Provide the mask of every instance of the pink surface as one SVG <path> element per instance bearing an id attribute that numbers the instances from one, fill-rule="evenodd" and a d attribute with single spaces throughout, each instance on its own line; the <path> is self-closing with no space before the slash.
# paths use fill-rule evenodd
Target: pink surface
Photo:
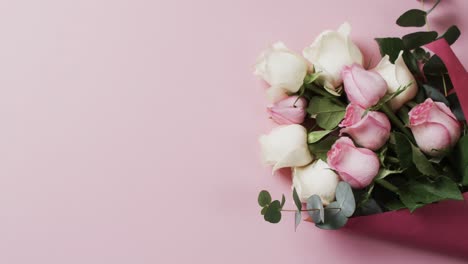
<path id="1" fill-rule="evenodd" d="M 289 181 L 284 177 L 270 175 L 269 169 L 260 165 L 257 136 L 273 125 L 266 119 L 266 102 L 261 84 L 252 74 L 254 61 L 259 52 L 273 41 L 284 40 L 289 47 L 301 51 L 322 29 L 335 28 L 346 19 L 352 24 L 354 38 L 374 64 L 380 59 L 372 37 L 398 35 L 408 32 L 394 25 L 394 21 L 404 10 L 420 6 L 420 2 L 379 0 L 329 1 L 304 0 L 288 1 L 262 0 L 255 1 L 185 0 L 162 1 L 138 0 L 18 0 L 0 2 L 0 117 L 2 128 L 0 135 L 0 263 L 16 264 L 137 263 L 376 263 L 463 263 L 462 260 L 342 232 L 327 232 L 316 229 L 310 224 L 301 225 L 297 233 L 293 232 L 293 216 L 287 216 L 280 225 L 268 225 L 260 217 L 255 197 L 260 189 L 270 189 L 277 198 L 283 192 L 289 195 Z M 431 17 L 431 28 L 447 28 L 454 21 L 463 31 L 468 32 L 468 21 L 465 15 L 468 5 L 466 0 L 445 0 Z M 468 33 L 453 46 L 465 66 L 468 62 Z"/>

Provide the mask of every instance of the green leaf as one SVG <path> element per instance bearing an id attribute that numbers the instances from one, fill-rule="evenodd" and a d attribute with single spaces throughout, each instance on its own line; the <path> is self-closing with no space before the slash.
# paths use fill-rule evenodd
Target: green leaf
<path id="1" fill-rule="evenodd" d="M 316 226 L 322 229 L 331 230 L 336 230 L 346 225 L 348 218 L 338 209 L 325 209 L 325 222 L 320 224 L 316 224 Z M 339 206 L 338 202 L 333 202 L 326 207 L 329 208 L 339 208 Z"/>
<path id="2" fill-rule="evenodd" d="M 464 186 L 468 186 L 468 166 L 466 166 L 463 173 L 462 184 Z"/>
<path id="3" fill-rule="evenodd" d="M 421 76 L 422 74 L 419 65 L 418 61 L 415 55 L 409 51 L 405 50 L 402 56 L 404 60 L 404 61 L 408 68 L 413 74 L 417 76 Z"/>
<path id="4" fill-rule="evenodd" d="M 385 201 L 383 204 L 383 206 L 387 209 L 391 211 L 399 210 L 402 209 L 407 208 L 401 201 L 400 199 L 390 199 L 392 200 Z"/>
<path id="5" fill-rule="evenodd" d="M 302 219 L 302 216 L 301 211 L 296 211 L 295 214 L 295 230 L 297 230 L 297 228 L 299 225 Z"/>
<path id="6" fill-rule="evenodd" d="M 331 99 L 323 97 L 318 96 L 314 96 L 311 100 L 308 107 L 307 112 L 312 115 L 314 115 L 322 113 L 330 113 L 339 112 L 345 110 L 345 107 L 335 104 Z"/>
<path id="7" fill-rule="evenodd" d="M 391 140 L 395 146 L 395 151 L 401 163 L 400 164 L 402 168 L 407 168 L 414 164 L 418 170 L 423 174 L 429 176 L 437 176 L 438 174 L 437 172 L 424 154 L 420 150 L 420 149 L 413 145 L 404 134 L 398 132 L 394 132 L 391 136 Z"/>
<path id="8" fill-rule="evenodd" d="M 402 40 L 404 45 L 406 49 L 411 50 L 412 50 L 425 45 L 432 42 L 436 39 L 438 35 L 437 32 L 433 31 L 419 31 L 421 32 L 416 32 L 403 36 Z"/>
<path id="9" fill-rule="evenodd" d="M 428 204 L 448 199 L 463 200 L 463 197 L 456 183 L 448 177 L 442 176 L 433 181 L 427 178 L 423 178 L 418 180 L 411 180 L 404 185 L 399 188 L 399 194 L 402 202 L 409 208 L 411 212 L 418 208 Z"/>
<path id="10" fill-rule="evenodd" d="M 359 216 L 366 216 L 371 215 L 378 214 L 383 212 L 381 208 L 374 199 L 370 199 L 368 200 L 360 206 L 356 212 Z"/>
<path id="11" fill-rule="evenodd" d="M 376 40 L 379 46 L 380 52 L 382 56 L 388 55 L 391 62 L 394 63 L 398 56 L 401 50 L 404 50 L 404 45 L 402 39 L 398 38 L 378 38 L 374 39 Z"/>
<path id="12" fill-rule="evenodd" d="M 270 204 L 272 199 L 271 196 L 268 191 L 264 190 L 263 190 L 259 193 L 258 200 L 258 204 L 262 207 L 264 207 Z"/>
<path id="13" fill-rule="evenodd" d="M 333 102 L 330 98 L 316 96 L 311 99 L 307 112 L 312 115 L 316 115 L 316 119 L 317 123 L 321 128 L 329 130 L 334 129 L 339 123 L 343 119 L 345 112 L 345 107 L 337 104 Z"/>
<path id="14" fill-rule="evenodd" d="M 334 131 L 332 130 L 323 130 L 321 131 L 314 131 L 309 133 L 308 136 L 308 143 L 310 144 L 315 143 L 317 142 L 330 133 Z"/>
<path id="15" fill-rule="evenodd" d="M 327 153 L 338 138 L 338 137 L 330 135 L 324 139 L 318 142 L 313 144 L 309 144 L 309 149 L 312 154 L 317 158 L 322 160 L 326 162 L 327 160 Z"/>
<path id="16" fill-rule="evenodd" d="M 307 204 L 306 204 L 309 216 L 310 216 L 314 223 L 318 224 L 324 222 L 324 214 L 325 214 L 322 202 L 320 196 L 316 195 L 311 195 L 307 200 Z"/>
<path id="17" fill-rule="evenodd" d="M 438 176 L 437 172 L 433 166 L 429 161 L 425 155 L 420 151 L 420 149 L 413 145 L 411 145 L 412 149 L 412 158 L 413 162 L 418 170 L 424 175 L 431 176 Z"/>
<path id="18" fill-rule="evenodd" d="M 425 25 L 426 23 L 426 18 L 427 14 L 425 11 L 416 9 L 411 9 L 403 14 L 398 18 L 396 22 L 399 26 L 404 27 L 421 27 Z"/>
<path id="19" fill-rule="evenodd" d="M 268 208 L 265 213 L 264 215 L 264 219 L 269 222 L 272 223 L 276 223 L 280 222 L 281 218 L 281 208 L 280 203 L 278 200 L 274 200 L 267 208 Z"/>
<path id="20" fill-rule="evenodd" d="M 383 179 L 388 176 L 394 174 L 400 174 L 405 170 L 391 170 L 384 168 L 380 168 L 378 175 L 374 178 L 377 179 Z"/>
<path id="21" fill-rule="evenodd" d="M 419 104 L 425 101 L 426 100 L 426 96 L 424 90 L 422 89 L 418 89 L 416 96 L 413 100 L 415 103 Z M 427 79 L 427 74 L 426 77 Z"/>
<path id="22" fill-rule="evenodd" d="M 264 206 L 266 207 L 263 207 L 261 211 L 261 215 L 265 215 L 266 211 L 268 210 L 268 206 Z"/>
<path id="23" fill-rule="evenodd" d="M 463 121 L 466 120 L 460 103 L 456 94 L 454 93 L 452 94 L 450 94 L 447 98 L 450 103 L 450 107 L 452 111 L 456 117 L 459 121 Z"/>
<path id="24" fill-rule="evenodd" d="M 353 214 L 355 210 L 356 206 L 355 199 L 352 190 L 351 186 L 347 183 L 343 181 L 340 181 L 336 189 L 336 199 L 340 209 L 341 207 L 341 212 L 347 217 L 351 217 Z"/>
<path id="25" fill-rule="evenodd" d="M 440 75 L 448 72 L 446 67 L 445 66 L 445 65 L 439 56 L 435 55 L 433 55 L 426 64 L 424 64 L 423 70 L 425 75 L 433 75 L 440 76 Z"/>
<path id="26" fill-rule="evenodd" d="M 448 106 L 450 106 L 450 104 L 446 97 L 436 88 L 427 84 L 423 84 L 423 87 L 427 96 L 435 101 L 441 102 L 447 105 Z"/>
<path id="27" fill-rule="evenodd" d="M 450 160 L 453 165 L 458 173 L 462 176 L 461 181 L 464 186 L 468 186 L 468 170 L 467 172 L 468 164 L 468 135 L 464 135 L 458 142 L 455 146 L 451 154 L 450 155 Z"/>
<path id="28" fill-rule="evenodd" d="M 283 208 L 286 200 L 284 194 L 282 196 L 281 205 L 280 203 L 281 208 Z"/>
<path id="29" fill-rule="evenodd" d="M 451 45 L 456 42 L 456 40 L 460 37 L 461 33 L 457 26 L 453 25 L 443 34 L 441 38 L 445 38 L 449 45 Z"/>
<path id="30" fill-rule="evenodd" d="M 302 211 L 302 204 L 300 199 L 295 188 L 293 190 L 293 199 L 296 206 L 299 211 Z"/>
<path id="31" fill-rule="evenodd" d="M 341 111 L 330 113 L 321 113 L 317 115 L 316 120 L 318 125 L 322 128 L 327 130 L 331 130 L 337 127 L 338 125 L 343 119 L 345 115 L 345 109 Z"/>
<path id="32" fill-rule="evenodd" d="M 407 137 L 403 134 L 399 132 L 393 132 L 391 136 L 394 141 L 395 147 L 395 151 L 401 163 L 400 164 L 402 168 L 408 168 L 412 163 L 412 151 L 411 144 Z"/>

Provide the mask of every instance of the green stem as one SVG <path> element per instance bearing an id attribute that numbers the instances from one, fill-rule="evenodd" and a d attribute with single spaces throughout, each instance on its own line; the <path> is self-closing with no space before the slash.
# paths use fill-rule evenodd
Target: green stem
<path id="1" fill-rule="evenodd" d="M 381 109 L 388 117 L 393 124 L 398 128 L 400 129 L 400 131 L 407 135 L 410 140 L 414 143 L 414 138 L 411 132 L 410 131 L 404 124 L 393 112 L 387 104 L 384 104 Z"/>
<path id="2" fill-rule="evenodd" d="M 434 10 L 441 1 L 442 0 L 437 0 L 437 1 L 432 8 L 427 11 L 426 13 L 429 14 Z"/>
<path id="3" fill-rule="evenodd" d="M 337 104 L 344 107 L 347 105 L 345 104 L 336 97 L 331 95 L 331 94 L 313 84 L 309 84 L 311 85 L 307 85 L 307 89 L 319 95 L 321 95 L 328 98 Z"/>
<path id="4" fill-rule="evenodd" d="M 446 98 L 448 94 L 447 91 L 447 87 L 445 77 L 443 73 L 440 75 L 442 76 L 443 84 L 444 92 Z"/>
<path id="5" fill-rule="evenodd" d="M 376 183 L 380 185 L 386 189 L 395 193 L 398 194 L 398 187 L 397 187 L 384 179 L 380 179 L 376 180 Z"/>

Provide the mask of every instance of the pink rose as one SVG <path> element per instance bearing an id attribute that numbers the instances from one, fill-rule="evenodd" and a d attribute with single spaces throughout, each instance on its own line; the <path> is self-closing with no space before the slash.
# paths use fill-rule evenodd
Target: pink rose
<path id="1" fill-rule="evenodd" d="M 340 137 L 334 144 L 327 154 L 327 157 L 329 166 L 339 174 L 342 180 L 347 182 L 354 188 L 363 188 L 369 185 L 377 174 L 378 174 L 380 166 L 380 162 L 376 154 L 370 150 L 365 148 L 357 148 L 349 137 Z"/>
<path id="2" fill-rule="evenodd" d="M 370 111 L 363 117 L 365 110 L 358 105 L 350 104 L 346 109 L 345 117 L 339 126 L 343 127 L 340 132 L 340 135 L 344 133 L 347 134 L 359 145 L 372 150 L 377 150 L 385 144 L 389 138 L 390 135 L 391 125 L 386 115 L 380 112 Z"/>
<path id="3" fill-rule="evenodd" d="M 300 124 L 303 122 L 306 115 L 307 101 L 303 98 L 298 98 L 298 96 L 291 96 L 275 103 L 275 104 L 267 108 L 267 110 L 273 120 L 277 123 L 281 125 L 296 124 Z"/>
<path id="4" fill-rule="evenodd" d="M 384 79 L 377 73 L 373 71 L 367 71 L 361 66 L 357 64 L 353 64 L 352 66 L 345 66 L 341 73 L 343 79 L 345 91 L 351 103 L 356 104 L 364 108 L 368 108 L 378 103 L 381 98 L 386 94 L 387 90 L 387 85 Z"/>
<path id="5" fill-rule="evenodd" d="M 445 150 L 455 145 L 459 140 L 461 133 L 461 126 L 452 112 L 444 103 L 436 102 L 429 98 L 424 102 L 416 106 L 409 112 L 410 124 L 411 129 L 418 145 L 423 152 L 431 156 L 439 156 L 443 155 Z"/>

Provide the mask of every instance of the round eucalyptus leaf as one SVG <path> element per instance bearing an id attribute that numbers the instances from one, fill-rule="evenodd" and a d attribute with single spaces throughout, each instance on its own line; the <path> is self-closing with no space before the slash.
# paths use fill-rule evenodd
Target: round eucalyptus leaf
<path id="1" fill-rule="evenodd" d="M 341 181 L 338 185 L 336 191 L 336 199 L 338 203 L 338 208 L 341 208 L 341 213 L 347 217 L 351 217 L 353 214 L 355 210 L 356 206 L 355 200 L 351 187 L 347 182 Z M 329 207 L 331 207 L 330 204 Z"/>
<path id="2" fill-rule="evenodd" d="M 399 17 L 396 22 L 399 26 L 406 27 L 421 27 L 425 25 L 426 23 L 426 18 L 427 14 L 425 11 L 416 9 L 411 9 Z"/>
<path id="3" fill-rule="evenodd" d="M 313 195 L 308 198 L 306 206 L 309 215 L 312 219 L 314 223 L 318 224 L 324 222 L 325 214 L 323 205 L 321 199 L 318 195 Z"/>
<path id="4" fill-rule="evenodd" d="M 451 45 L 456 42 L 456 40 L 460 37 L 461 33 L 457 26 L 453 25 L 446 31 L 442 37 L 443 38 L 445 38 L 449 45 Z"/>
<path id="5" fill-rule="evenodd" d="M 302 216 L 301 211 L 296 211 L 295 216 L 295 230 L 296 230 L 300 223 L 302 219 Z"/>
<path id="6" fill-rule="evenodd" d="M 264 218 L 267 221 L 271 223 L 276 223 L 280 222 L 281 218 L 281 206 L 279 201 L 278 200 L 274 200 L 267 208 L 268 208 L 265 213 Z"/>
<path id="7" fill-rule="evenodd" d="M 402 37 L 403 42 L 407 50 L 412 50 L 425 45 L 433 41 L 438 37 L 438 33 L 434 31 L 419 31 L 421 32 L 416 32 L 408 34 Z"/>
<path id="8" fill-rule="evenodd" d="M 339 208 L 339 204 L 338 202 L 334 202 L 330 204 L 325 209 L 325 219 L 324 223 L 318 224 L 316 224 L 316 226 L 322 229 L 331 230 L 336 230 L 346 225 L 348 219 Z"/>
<path id="9" fill-rule="evenodd" d="M 270 204 L 272 199 L 271 196 L 268 191 L 264 190 L 263 190 L 259 193 L 258 200 L 258 204 L 262 207 L 264 207 Z"/>

